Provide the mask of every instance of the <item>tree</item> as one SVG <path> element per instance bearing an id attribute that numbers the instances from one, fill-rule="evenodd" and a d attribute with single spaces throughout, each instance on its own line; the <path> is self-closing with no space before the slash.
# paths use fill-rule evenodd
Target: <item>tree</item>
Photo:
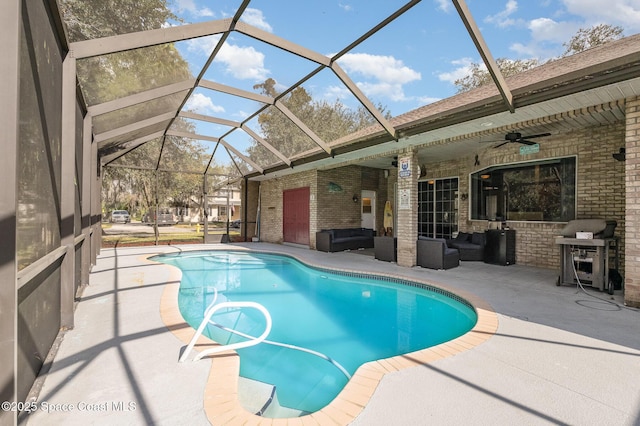
<path id="1" fill-rule="evenodd" d="M 202 174 L 178 173 L 182 171 L 204 171 L 209 158 L 204 147 L 198 141 L 170 136 L 166 137 L 159 166 L 164 169 L 175 170 L 175 173 L 158 172 L 156 190 L 156 171 L 108 167 L 103 172 L 103 209 L 107 211 L 117 208 L 126 208 L 133 212 L 143 212 L 154 208 L 157 190 L 160 204 L 185 205 L 202 191 Z M 191 77 L 188 64 L 172 43 L 84 59 L 77 62 L 78 76 L 85 100 L 91 105 L 116 99 L 146 90 L 185 80 Z M 179 20 L 169 9 L 165 0 L 114 0 L 107 2 L 103 0 L 65 0 L 59 3 L 71 42 L 155 29 L 163 28 L 167 22 Z M 180 95 L 175 95 L 94 117 L 94 129 L 110 129 L 124 126 L 177 108 L 181 101 Z M 155 140 L 126 153 L 117 163 L 121 165 L 143 165 L 154 169 L 160 154 L 160 142 Z M 192 130 L 187 122 L 177 119 L 173 125 L 183 131 Z M 101 155 L 110 150 L 115 153 L 120 147 L 115 143 L 110 147 L 103 147 Z"/>
<path id="2" fill-rule="evenodd" d="M 455 80 L 454 83 L 458 88 L 458 93 L 462 93 L 489 83 L 493 81 L 490 74 L 486 68 L 478 63 L 472 63 L 470 67 L 470 74 L 462 78 Z M 505 58 L 497 58 L 496 63 L 502 74 L 505 78 L 519 73 L 535 67 L 539 65 L 539 61 L 535 58 L 529 59 L 523 59 L 513 60 Z"/>
<path id="3" fill-rule="evenodd" d="M 580 28 L 574 36 L 567 42 L 563 43 L 565 50 L 561 57 L 569 56 L 606 43 L 612 41 L 619 39 L 623 36 L 623 28 L 618 26 L 614 26 L 606 24 L 600 24 L 587 29 Z"/>
<path id="4" fill-rule="evenodd" d="M 590 48 L 598 46 L 622 37 L 623 29 L 618 26 L 614 26 L 606 24 L 600 24 L 587 29 L 579 29 L 577 33 L 567 42 L 563 43 L 566 51 L 559 57 L 564 57 L 578 53 Z M 459 94 L 492 82 L 492 79 L 484 64 L 472 63 L 468 75 L 454 81 Z M 505 78 L 517 74 L 535 67 L 542 64 L 537 58 L 512 60 L 505 58 L 497 58 L 496 63 Z"/>
<path id="5" fill-rule="evenodd" d="M 304 87 L 297 87 L 281 99 L 283 104 L 299 119 L 320 138 L 328 143 L 376 123 L 375 119 L 362 107 L 352 110 L 337 100 L 332 103 L 325 100 L 314 100 Z M 270 107 L 258 116 L 258 122 L 265 140 L 289 158 L 298 154 L 318 148 L 314 141 L 286 116 L 275 107 Z M 252 141 L 252 145 L 248 150 L 250 158 L 259 164 L 276 160 L 272 155 L 266 153 L 257 141 Z M 255 85 L 254 89 L 267 96 L 274 97 L 280 95 L 276 88 L 276 81 L 270 78 L 264 82 Z M 382 107 L 378 107 L 388 119 L 391 115 Z"/>

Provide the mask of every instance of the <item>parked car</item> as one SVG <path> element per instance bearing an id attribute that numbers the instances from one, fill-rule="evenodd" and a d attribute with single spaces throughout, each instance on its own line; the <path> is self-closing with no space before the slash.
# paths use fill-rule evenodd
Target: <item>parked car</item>
<path id="1" fill-rule="evenodd" d="M 169 210 L 165 209 L 160 209 L 158 213 L 158 225 L 174 225 L 178 223 L 178 217 Z M 155 211 L 152 211 L 145 214 L 142 219 L 143 224 L 152 225 L 155 223 Z"/>
<path id="2" fill-rule="evenodd" d="M 239 219 L 238 219 L 231 222 L 230 227 L 235 228 L 240 228 L 241 224 L 241 220 Z"/>
<path id="3" fill-rule="evenodd" d="M 110 221 L 113 223 L 129 223 L 131 220 L 130 216 L 128 211 L 124 210 L 115 210 L 111 212 L 111 216 Z"/>

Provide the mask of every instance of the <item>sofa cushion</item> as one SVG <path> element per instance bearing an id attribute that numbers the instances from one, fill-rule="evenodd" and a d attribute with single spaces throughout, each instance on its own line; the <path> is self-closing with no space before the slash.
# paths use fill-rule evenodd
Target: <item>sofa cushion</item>
<path id="1" fill-rule="evenodd" d="M 333 243 L 356 242 L 363 242 L 371 240 L 371 237 L 363 236 L 351 236 L 353 237 L 336 238 L 332 239 Z"/>
<path id="2" fill-rule="evenodd" d="M 437 238 L 422 236 L 418 236 L 419 241 L 420 240 L 431 241 L 436 241 L 444 243 L 446 246 L 446 239 L 442 238 Z"/>
<path id="3" fill-rule="evenodd" d="M 485 244 L 485 235 L 484 233 L 474 232 L 471 237 L 471 243 L 474 244 L 482 246 L 486 245 Z"/>
<path id="4" fill-rule="evenodd" d="M 444 253 L 445 256 L 449 255 L 453 255 L 459 253 L 458 249 L 454 248 L 446 247 Z"/>
<path id="5" fill-rule="evenodd" d="M 456 243 L 454 247 L 460 250 L 478 250 L 482 247 L 480 245 L 471 243 L 472 242 L 464 242 L 460 243 Z"/>
<path id="6" fill-rule="evenodd" d="M 454 240 L 458 242 L 463 242 L 469 240 L 471 236 L 471 234 L 464 232 L 459 232 L 455 239 Z"/>

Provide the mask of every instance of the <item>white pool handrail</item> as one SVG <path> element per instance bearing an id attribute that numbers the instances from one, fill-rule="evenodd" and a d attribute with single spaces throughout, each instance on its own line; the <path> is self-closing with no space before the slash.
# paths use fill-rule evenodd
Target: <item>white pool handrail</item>
<path id="1" fill-rule="evenodd" d="M 336 367 L 350 380 L 351 376 L 345 368 L 336 361 L 324 354 L 313 350 L 294 345 L 265 340 L 272 328 L 272 319 L 267 309 L 262 305 L 255 302 L 223 302 L 216 305 L 218 294 L 218 290 L 214 287 L 214 296 L 211 302 L 205 311 L 204 317 L 197 330 L 178 362 L 184 362 L 195 345 L 198 339 L 202 334 L 208 323 L 226 331 L 243 337 L 250 340 L 242 342 L 205 349 L 195 356 L 193 360 L 197 361 L 208 355 L 252 346 L 262 343 L 293 349 L 311 354 L 330 362 Z M 257 337 L 251 336 L 236 330 L 226 327 L 211 320 L 214 313 L 221 308 L 236 308 L 247 307 L 257 309 L 265 316 L 266 322 L 265 329 L 261 335 Z"/>
<path id="2" fill-rule="evenodd" d="M 311 349 L 300 347 L 295 345 L 271 341 L 266 339 L 261 342 L 263 343 L 283 347 L 300 351 L 308 353 L 314 355 L 327 361 L 331 363 L 336 367 L 350 380 L 351 376 L 345 368 L 336 361 L 328 356 L 322 353 L 315 351 Z M 233 329 L 225 327 L 218 323 L 212 322 L 212 326 L 213 325 L 221 329 L 248 339 L 254 339 L 254 337 Z"/>
<path id="3" fill-rule="evenodd" d="M 205 312 L 205 315 L 199 327 L 178 362 L 184 362 L 187 358 L 201 334 L 215 312 L 221 309 L 230 308 L 243 308 L 241 307 L 253 308 L 259 311 L 264 315 L 266 322 L 265 329 L 261 335 L 257 337 L 253 337 L 249 340 L 226 345 L 219 346 L 203 350 L 194 357 L 194 361 L 199 360 L 208 355 L 238 349 L 244 348 L 256 345 L 260 343 L 267 337 L 271 330 L 272 324 L 271 316 L 265 307 L 255 302 L 245 301 L 240 301 L 236 302 L 223 302 L 216 305 L 210 305 Z"/>

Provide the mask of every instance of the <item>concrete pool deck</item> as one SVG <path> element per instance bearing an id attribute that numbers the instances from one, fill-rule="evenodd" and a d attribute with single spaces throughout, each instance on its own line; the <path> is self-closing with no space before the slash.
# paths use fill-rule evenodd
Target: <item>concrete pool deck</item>
<path id="1" fill-rule="evenodd" d="M 506 267 L 465 261 L 457 268 L 445 271 L 401 267 L 357 253 L 327 253 L 284 245 L 248 243 L 200 246 L 169 246 L 103 249 L 76 309 L 75 328 L 64 333 L 55 346 L 57 350 L 34 386 L 38 410 L 22 420 L 29 425 L 63 424 L 67 425 L 158 424 L 168 425 L 303 424 L 403 425 L 442 424 L 533 424 L 640 425 L 640 312 L 623 307 L 620 290 L 613 297 L 588 288 L 586 293 L 569 286 L 556 287 L 556 271 L 516 265 Z M 168 311 L 180 280 L 175 269 L 145 260 L 151 254 L 203 248 L 254 249 L 293 255 L 314 265 L 384 274 L 427 281 L 460 294 L 487 309 L 487 320 L 470 340 L 432 351 L 438 356 L 392 361 L 364 368 L 361 378 L 349 383 L 352 393 L 316 415 L 290 419 L 266 419 L 237 409 L 237 356 L 219 356 L 197 362 L 176 362 L 193 331 Z M 618 303 L 612 304 L 592 296 Z"/>

